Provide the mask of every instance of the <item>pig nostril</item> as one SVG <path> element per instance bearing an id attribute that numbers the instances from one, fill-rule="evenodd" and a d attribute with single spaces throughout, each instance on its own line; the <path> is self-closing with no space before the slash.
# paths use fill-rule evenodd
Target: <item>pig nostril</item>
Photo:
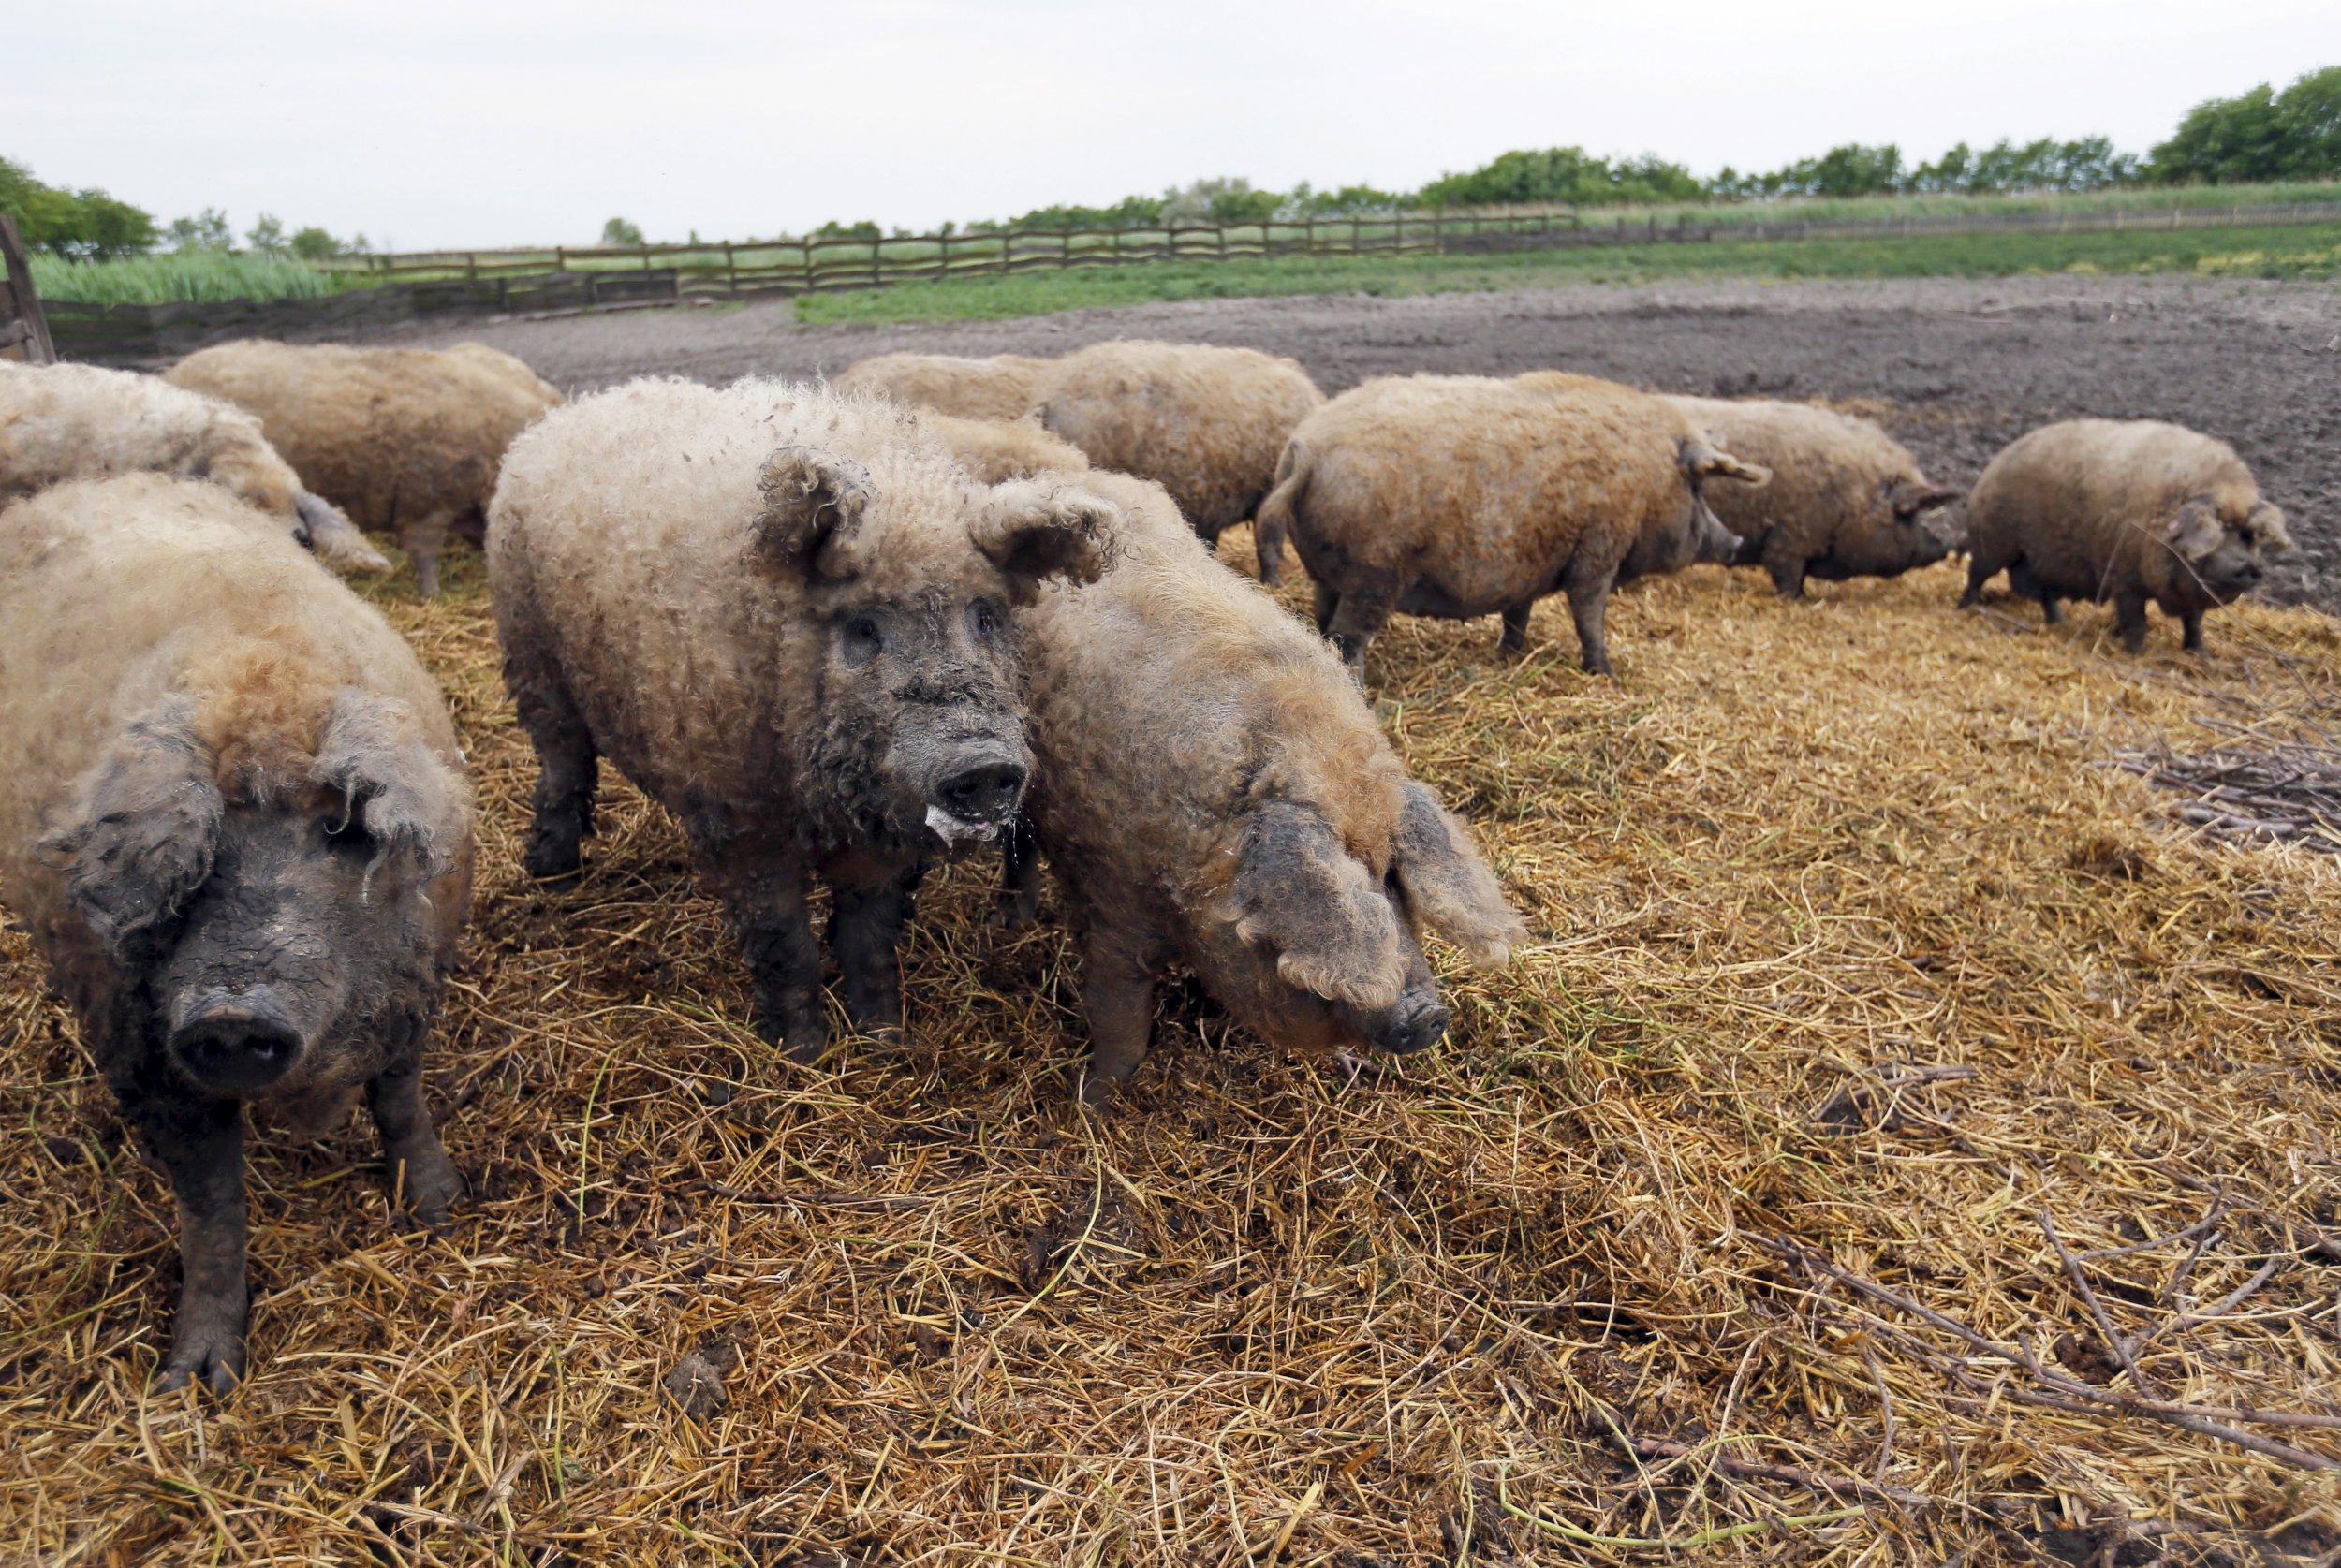
<path id="1" fill-rule="evenodd" d="M 1010 763 L 992 763 L 965 769 L 946 780 L 939 789 L 940 804 L 954 815 L 968 821 L 994 821 L 1008 816 L 1018 803 L 1027 772 L 1023 767 Z"/>
<path id="2" fill-rule="evenodd" d="M 273 1083 L 288 1071 L 302 1048 L 299 1034 L 287 1022 L 262 1009 L 234 1005 L 209 1007 L 173 1031 L 170 1047 L 188 1074 L 203 1085 L 229 1092 L 251 1092 Z"/>

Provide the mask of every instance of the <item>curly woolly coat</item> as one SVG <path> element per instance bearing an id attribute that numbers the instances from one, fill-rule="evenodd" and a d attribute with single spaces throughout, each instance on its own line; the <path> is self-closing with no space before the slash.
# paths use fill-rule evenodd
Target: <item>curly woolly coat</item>
<path id="1" fill-rule="evenodd" d="M 294 470 L 265 439 L 258 420 L 231 404 L 141 374 L 77 364 L 24 366 L 0 362 L 0 506 L 67 480 L 146 472 L 209 481 L 280 521 L 325 559 L 350 569 L 385 570 L 389 564 L 330 504 L 305 491 Z"/>
<path id="2" fill-rule="evenodd" d="M 1369 1044 L 1406 1050 L 1437 1038 L 1446 1018 L 1416 933 L 1442 933 L 1485 968 L 1503 965 L 1523 930 L 1457 821 L 1406 773 L 1347 672 L 1320 640 L 1212 556 L 1159 486 L 1123 475 L 1070 476 L 1122 507 L 1122 560 L 1099 584 L 1046 589 L 1028 618 L 1030 737 L 1039 765 L 1026 803 L 1032 837 L 1015 848 L 1045 852 L 1084 945 L 1084 998 L 1093 1037 L 1092 1096 L 1130 1077 L 1148 1044 L 1156 979 L 1174 968 L 1192 970 L 1219 1003 L 1265 1039 L 1288 1047 Z M 1011 887 L 1030 872 L 1012 852 Z"/>
<path id="3" fill-rule="evenodd" d="M 903 352 L 876 356 L 852 364 L 831 383 L 842 394 L 880 396 L 903 403 L 970 419 L 1009 421 L 1023 416 L 1033 405 L 1038 379 L 1050 361 L 1009 354 L 983 359 Z"/>
<path id="4" fill-rule="evenodd" d="M 165 1381 L 230 1384 L 242 1370 L 244 1291 L 240 1105 L 251 1099 L 310 1137 L 332 1123 L 364 1087 L 407 1201 L 434 1219 L 461 1189 L 419 1098 L 420 1054 L 467 909 L 473 854 L 471 801 L 455 735 L 438 691 L 402 637 L 288 539 L 279 524 L 211 484 L 142 475 L 59 485 L 0 512 L 0 887 L 80 1017 L 84 1043 L 149 1150 L 172 1180 L 182 1211 L 183 1301 Z M 326 984 L 269 993 L 309 1007 L 297 1055 L 244 1091 L 188 1074 L 177 1021 L 203 986 L 292 983 L 323 970 Z M 338 860 L 328 837 L 362 828 L 368 860 Z"/>
<path id="5" fill-rule="evenodd" d="M 1968 494 L 1969 578 L 1961 606 L 1979 603 L 1983 584 L 2004 568 L 2018 594 L 2039 600 L 2049 623 L 2059 620 L 2059 600 L 2113 601 L 2125 647 L 2138 652 L 2145 642 L 2149 601 L 2183 622 L 2185 647 L 2200 650 L 2205 610 L 2230 602 L 2259 581 L 2266 554 L 2291 549 L 2283 513 L 2263 499 L 2247 466 L 2227 444 L 2186 428 L 2161 422 L 2082 419 L 2044 426 L 2016 440 L 1994 458 Z"/>
<path id="6" fill-rule="evenodd" d="M 344 508 L 361 528 L 391 535 L 415 562 L 419 591 L 427 596 L 436 592 L 440 556 L 450 530 L 478 538 L 505 450 L 523 428 L 559 402 L 559 394 L 511 357 L 473 344 L 444 351 L 290 344 L 244 339 L 198 351 L 165 373 L 172 383 L 225 400 L 257 416 L 267 437 L 308 486 Z"/>
<path id="7" fill-rule="evenodd" d="M 528 864 L 539 875 L 567 874 L 590 815 L 594 757 L 604 755 L 682 819 L 739 931 L 757 983 L 758 1025 L 801 1058 L 817 1053 L 828 1037 L 803 899 L 815 871 L 844 891 L 833 928 L 856 1023 L 891 1028 L 901 1017 L 891 953 L 910 888 L 944 830 L 910 782 L 906 732 L 996 736 L 1003 755 L 1023 756 L 1013 628 L 990 620 L 1050 576 L 1091 579 L 1108 564 L 1114 508 L 1069 487 L 982 486 L 910 412 L 887 403 L 777 382 L 745 381 L 721 390 L 670 379 L 638 382 L 568 404 L 515 443 L 493 505 L 487 556 L 508 683 L 543 765 Z"/>
<path id="8" fill-rule="evenodd" d="M 1770 468 L 1774 480 L 1764 487 L 1719 485 L 1707 497 L 1720 521 L 1744 543 L 1737 563 L 1764 566 L 1784 597 L 1801 596 L 1806 577 L 1837 581 L 1856 576 L 1892 577 L 1948 556 L 1953 542 L 1927 520 L 1926 514 L 1959 499 L 1957 491 L 1930 483 L 1909 451 L 1873 422 L 1810 405 L 1764 400 L 1725 400 L 1668 396 L 1696 426 L 1737 458 Z"/>
<path id="9" fill-rule="evenodd" d="M 1715 476 L 1761 485 L 1769 472 L 1715 449 L 1678 409 L 1658 397 L 1594 378 L 1544 371 L 1509 379 L 1427 375 L 1373 380 L 1332 400 L 1293 432 L 1258 524 L 1270 545 L 1288 530 L 1317 586 L 1317 620 L 1354 666 L 1392 611 L 1462 619 L 1501 611 L 1507 650 L 1522 647 L 1534 601 L 1557 591 L 1568 594 L 1588 671 L 1609 673 L 1604 623 L 1607 596 L 1614 583 L 1705 561 L 1728 561 L 1738 547 L 1701 499 L 1705 481 Z"/>
<path id="10" fill-rule="evenodd" d="M 1036 390 L 1039 419 L 1046 428 L 1082 451 L 1093 467 L 1130 474 L 1163 485 L 1195 532 L 1213 542 L 1226 528 L 1249 519 L 1274 481 L 1278 459 L 1288 435 L 1325 401 L 1297 362 L 1249 349 L 1126 340 L 1094 344 L 1049 364 Z M 1263 570 L 1274 581 L 1274 567 L 1263 554 Z"/>

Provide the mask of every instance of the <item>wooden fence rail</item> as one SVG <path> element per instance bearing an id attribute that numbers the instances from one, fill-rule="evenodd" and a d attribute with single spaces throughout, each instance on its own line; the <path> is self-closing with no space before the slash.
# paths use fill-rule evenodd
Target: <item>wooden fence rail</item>
<path id="1" fill-rule="evenodd" d="M 870 239 L 832 235 L 782 241 L 409 253 L 342 258 L 333 269 L 361 274 L 367 285 L 320 299 L 216 303 L 101 306 L 48 300 L 49 329 L 64 357 L 127 364 L 163 359 L 231 336 L 333 337 L 423 315 L 453 312 L 524 314 L 882 287 L 905 282 L 1009 275 L 1084 267 L 1303 256 L 1493 254 L 1573 246 L 1862 239 L 2023 231 L 2085 232 L 2341 223 L 2341 201 L 2275 205 L 1867 219 L 1709 221 L 1618 216 L 1606 223 L 1571 210 L 1387 216 L 1117 229 L 1026 230 Z"/>

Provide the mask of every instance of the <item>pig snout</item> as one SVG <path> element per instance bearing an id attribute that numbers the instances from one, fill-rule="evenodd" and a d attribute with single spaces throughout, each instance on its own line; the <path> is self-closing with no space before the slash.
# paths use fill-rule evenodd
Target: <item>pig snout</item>
<path id="1" fill-rule="evenodd" d="M 169 1048 L 182 1069 L 198 1084 L 230 1095 L 251 1094 L 279 1081 L 293 1067 L 306 1045 L 302 1032 L 279 999 L 266 989 L 234 992 L 212 992 L 186 1008 L 169 1036 Z"/>
<path id="2" fill-rule="evenodd" d="M 938 789 L 935 804 L 963 820 L 979 823 L 1000 823 L 1013 814 L 1021 799 L 1028 769 L 1018 760 L 1001 756 L 981 759 L 945 777 Z"/>
<path id="3" fill-rule="evenodd" d="M 1697 563 L 1730 564 L 1736 564 L 1743 547 L 1741 539 L 1725 526 L 1714 511 L 1701 501 L 1696 507 L 1694 521 L 1694 558 Z"/>
<path id="4" fill-rule="evenodd" d="M 1359 1012 L 1351 1021 L 1359 1037 L 1375 1049 L 1395 1054 L 1410 1054 L 1432 1047 L 1442 1041 L 1451 1016 L 1436 984 L 1409 988 L 1391 1006 L 1371 1012 Z"/>

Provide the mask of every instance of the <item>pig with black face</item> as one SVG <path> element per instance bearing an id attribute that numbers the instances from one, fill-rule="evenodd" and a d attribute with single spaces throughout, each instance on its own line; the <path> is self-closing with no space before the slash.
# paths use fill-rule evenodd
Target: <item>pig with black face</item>
<path id="1" fill-rule="evenodd" d="M 2291 549 L 2283 513 L 2262 498 L 2249 470 L 2227 444 L 2178 426 L 2157 422 L 2080 419 L 2042 427 L 2011 443 L 1989 463 L 1968 495 L 1969 575 L 1961 608 L 1980 603 L 1983 585 L 2004 568 L 2016 593 L 2040 602 L 2047 623 L 2059 622 L 2061 600 L 2113 601 L 2124 649 L 2136 653 L 2145 647 L 2149 601 L 2182 622 L 2184 648 L 2201 652 L 2205 610 L 2231 603 L 2261 580 L 2267 557 Z"/>
<path id="2" fill-rule="evenodd" d="M 1436 933 L 1484 968 L 1501 967 L 1524 931 L 1460 823 L 1404 770 L 1339 658 L 1250 582 L 1220 565 L 1159 486 L 1116 474 L 1067 475 L 1122 506 L 1124 559 L 1096 588 L 1045 591 L 1030 617 L 1030 738 L 1039 764 L 1027 803 L 1028 824 L 1009 843 L 1008 920 L 1028 918 L 1038 900 L 1031 865 L 1045 853 L 1083 946 L 1083 999 L 1092 1038 L 1083 1098 L 1101 1101 L 1136 1072 L 1149 1043 L 1157 979 L 1183 968 L 1244 1026 L 1278 1047 L 1418 1051 L 1442 1039 L 1450 1014 L 1420 943 Z"/>
<path id="3" fill-rule="evenodd" d="M 305 1136 L 330 1129 L 362 1092 L 382 1137 L 394 1188 L 424 1221 L 442 1224 L 463 1187 L 420 1101 L 420 1056 L 466 910 L 473 852 L 469 791 L 444 702 L 404 640 L 268 520 L 213 485 L 140 476 L 60 486 L 0 513 L 0 883 L 79 1017 L 86 1045 L 146 1147 L 172 1182 L 180 1212 L 183 1279 L 178 1325 L 161 1372 L 166 1388 L 198 1380 L 224 1391 L 243 1373 L 246 1307 L 243 1131 L 247 1102 Z"/>
<path id="4" fill-rule="evenodd" d="M 549 415 L 513 445 L 490 514 L 489 565 L 508 685 L 541 763 L 525 865 L 539 878 L 575 873 L 591 820 L 597 758 L 605 755 L 679 818 L 743 942 L 758 1030 L 801 1062 L 816 1059 L 829 1040 L 818 947 L 805 911 L 811 877 L 828 881 L 847 1018 L 861 1033 L 896 1030 L 903 1020 L 896 946 L 922 871 L 938 854 L 996 838 L 1015 814 L 1031 768 L 1020 687 L 1023 639 L 1017 613 L 1047 579 L 1092 580 L 1107 566 L 1116 509 L 1078 487 L 980 484 L 905 409 L 812 387 L 748 380 L 720 390 L 676 380 L 645 380 L 573 403 Z"/>

